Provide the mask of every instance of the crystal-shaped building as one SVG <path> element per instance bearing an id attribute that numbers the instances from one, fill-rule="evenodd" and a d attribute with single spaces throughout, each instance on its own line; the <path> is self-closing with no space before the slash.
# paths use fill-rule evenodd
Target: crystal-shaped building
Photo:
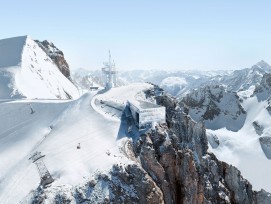
<path id="1" fill-rule="evenodd" d="M 131 113 L 137 127 L 141 130 L 145 129 L 150 128 L 156 124 L 166 123 L 166 114 L 165 107 L 152 103 L 144 101 L 127 101 L 127 105 L 130 107 Z"/>

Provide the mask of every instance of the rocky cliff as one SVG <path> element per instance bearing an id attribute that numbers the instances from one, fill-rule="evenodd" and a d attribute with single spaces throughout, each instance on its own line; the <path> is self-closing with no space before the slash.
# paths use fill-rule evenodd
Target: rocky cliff
<path id="1" fill-rule="evenodd" d="M 56 47 L 53 43 L 46 40 L 42 41 L 35 40 L 38 44 L 47 54 L 53 61 L 57 66 L 59 70 L 60 70 L 63 75 L 69 79 L 70 79 L 70 71 L 69 66 L 64 56 L 63 52 Z"/>

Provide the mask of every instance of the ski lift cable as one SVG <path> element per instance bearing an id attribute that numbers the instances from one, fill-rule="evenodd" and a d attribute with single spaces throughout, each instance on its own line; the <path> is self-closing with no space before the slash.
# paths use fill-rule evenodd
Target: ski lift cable
<path id="1" fill-rule="evenodd" d="M 70 142 L 63 145 L 61 143 L 61 147 L 57 148 L 57 152 L 55 148 L 53 149 L 51 149 L 47 150 L 48 154 L 52 155 L 52 156 L 62 152 L 66 150 L 67 149 L 69 149 L 75 147 L 76 144 L 77 146 L 78 142 L 79 141 L 80 141 L 81 145 L 82 143 L 83 142 L 90 141 L 90 139 L 81 140 L 78 140 L 80 139 L 76 140 Z M 87 136 L 89 136 L 88 134 Z"/>
<path id="2" fill-rule="evenodd" d="M 92 141 L 96 139 L 92 137 L 90 141 L 90 138 L 84 139 L 84 140 L 77 138 L 79 139 L 74 140 L 64 144 L 65 145 L 61 144 L 61 147 L 57 148 L 57 151 L 56 148 L 53 148 L 45 151 L 52 156 L 55 156 L 60 153 L 70 149 L 70 148 L 74 148 L 78 143 L 79 141 L 82 145 L 82 142 L 91 141 L 92 139 Z M 89 137 L 89 134 L 88 134 L 83 137 Z"/>
<path id="3" fill-rule="evenodd" d="M 81 143 L 89 140 L 91 139 L 87 137 L 91 136 L 89 135 L 94 133 L 93 132 L 91 133 L 87 133 L 82 136 L 72 140 L 63 144 L 60 145 L 62 146 L 57 149 L 60 150 L 64 147 L 70 145 L 70 146 L 74 146 L 75 143 L 76 145 L 79 141 Z M 53 153 L 57 151 L 53 151 L 56 149 L 54 148 L 52 148 L 47 150 L 46 151 L 51 154 L 51 152 Z M 96 131 L 96 133 L 102 132 L 102 130 L 100 131 Z M 88 139 L 83 139 L 83 138 L 87 138 Z M 92 140 L 94 139 L 96 138 L 92 138 Z"/>

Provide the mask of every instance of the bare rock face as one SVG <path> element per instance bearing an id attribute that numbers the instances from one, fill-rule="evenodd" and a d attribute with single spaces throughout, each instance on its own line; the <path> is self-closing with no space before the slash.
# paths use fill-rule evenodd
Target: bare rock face
<path id="1" fill-rule="evenodd" d="M 269 73 L 265 73 L 267 74 L 264 74 L 261 81 L 259 85 L 256 86 L 254 92 L 252 96 L 256 96 L 258 99 L 258 101 L 263 101 L 268 99 L 269 97 L 270 99 L 271 89 L 271 74 Z"/>
<path id="2" fill-rule="evenodd" d="M 270 97 L 267 102 L 268 102 L 268 107 L 267 105 L 266 109 L 269 113 L 270 115 L 271 113 L 271 97 Z"/>
<path id="3" fill-rule="evenodd" d="M 259 138 L 260 143 L 263 151 L 268 159 L 271 160 L 271 137 L 267 136 L 263 136 Z"/>
<path id="4" fill-rule="evenodd" d="M 63 52 L 56 47 L 53 43 L 46 40 L 42 41 L 35 40 L 38 44 L 47 54 L 54 62 L 57 66 L 63 75 L 69 79 L 70 79 L 70 71 L 69 66 L 66 60 L 65 60 Z"/>

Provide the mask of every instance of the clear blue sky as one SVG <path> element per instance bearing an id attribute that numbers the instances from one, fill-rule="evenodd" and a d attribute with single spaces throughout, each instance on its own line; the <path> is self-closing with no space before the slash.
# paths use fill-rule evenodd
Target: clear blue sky
<path id="1" fill-rule="evenodd" d="M 42 40 L 47 39 L 63 50 L 72 69 L 82 67 L 88 69 L 99 69 L 107 58 L 107 51 L 111 48 L 112 56 L 120 69 L 224 69 L 231 69 L 248 67 L 263 59 L 271 64 L 271 0 L 178 0 L 133 0 L 30 0 L 9 0 L 1 3 L 0 12 L 0 39 L 4 38 L 25 35 L 29 35 L 34 39 Z"/>

